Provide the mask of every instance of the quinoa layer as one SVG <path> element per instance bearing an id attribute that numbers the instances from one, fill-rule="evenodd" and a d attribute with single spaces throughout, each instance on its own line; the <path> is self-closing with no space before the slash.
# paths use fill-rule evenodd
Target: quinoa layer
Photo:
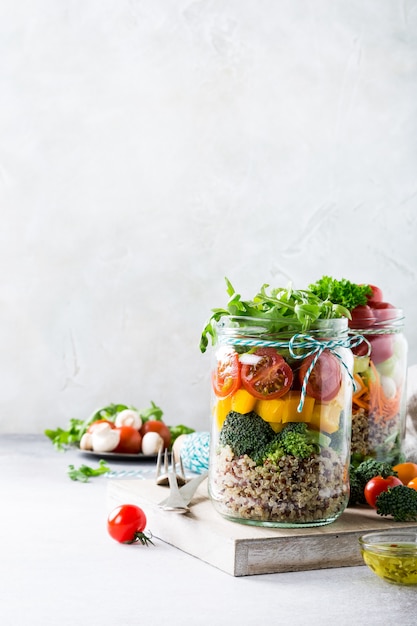
<path id="1" fill-rule="evenodd" d="M 398 446 L 397 436 L 399 436 L 399 424 L 400 416 L 398 415 L 392 419 L 385 421 L 376 421 L 375 416 L 370 413 L 368 415 L 362 407 L 352 415 L 351 454 L 357 454 L 366 457 L 370 456 L 383 460 L 393 452 Z"/>
<path id="2" fill-rule="evenodd" d="M 316 454 L 304 459 L 288 455 L 281 458 L 277 464 L 268 463 L 259 466 L 247 455 L 236 457 L 229 446 L 219 448 L 212 467 L 211 494 L 220 513 L 230 517 L 247 520 L 281 523 L 312 523 L 337 517 L 345 508 L 348 500 L 349 487 L 346 478 L 346 468 L 337 453 L 330 448 L 322 449 L 320 455 Z"/>

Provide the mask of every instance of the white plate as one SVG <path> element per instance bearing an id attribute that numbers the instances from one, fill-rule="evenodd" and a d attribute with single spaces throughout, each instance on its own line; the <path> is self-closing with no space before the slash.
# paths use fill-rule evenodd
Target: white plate
<path id="1" fill-rule="evenodd" d="M 145 455 L 142 453 L 133 454 L 127 453 L 101 452 L 99 452 L 88 450 L 83 450 L 79 449 L 79 452 L 84 455 L 85 455 L 99 459 L 107 460 L 134 461 L 153 461 L 157 459 L 157 455 Z"/>

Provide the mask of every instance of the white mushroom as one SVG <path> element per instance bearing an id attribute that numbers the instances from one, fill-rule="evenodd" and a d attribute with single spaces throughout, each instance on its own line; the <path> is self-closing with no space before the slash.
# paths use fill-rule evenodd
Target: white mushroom
<path id="1" fill-rule="evenodd" d="M 142 453 L 145 455 L 152 455 L 157 454 L 164 444 L 163 438 L 156 432 L 148 431 L 150 432 L 145 433 L 142 439 Z"/>
<path id="2" fill-rule="evenodd" d="M 116 427 L 127 426 L 133 426 L 136 430 L 140 430 L 142 424 L 142 420 L 138 412 L 132 409 L 126 409 L 118 413 L 116 417 L 115 423 Z"/>
<path id="3" fill-rule="evenodd" d="M 80 442 L 80 449 L 83 450 L 93 450 L 92 439 L 92 434 L 87 432 L 82 435 Z"/>
<path id="4" fill-rule="evenodd" d="M 114 450 L 118 445 L 120 440 L 120 432 L 116 429 L 105 423 L 101 423 L 96 426 L 92 434 L 92 447 L 95 452 L 110 452 Z"/>

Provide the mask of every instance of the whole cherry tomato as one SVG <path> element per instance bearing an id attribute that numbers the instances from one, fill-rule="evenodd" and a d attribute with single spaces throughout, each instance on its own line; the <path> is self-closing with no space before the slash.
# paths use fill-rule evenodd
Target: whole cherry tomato
<path id="1" fill-rule="evenodd" d="M 398 477 L 404 485 L 408 485 L 408 484 L 412 479 L 417 478 L 417 464 L 412 462 L 405 462 L 395 465 L 393 468 L 394 471 L 397 472 Z"/>
<path id="2" fill-rule="evenodd" d="M 164 449 L 169 447 L 171 443 L 171 433 L 167 425 L 163 421 L 159 420 L 147 420 L 142 426 L 140 431 L 139 431 L 142 437 L 149 432 L 157 432 L 162 438 L 164 442 Z"/>
<path id="3" fill-rule="evenodd" d="M 410 481 L 407 484 L 408 487 L 413 489 L 416 490 L 417 490 L 417 477 L 415 478 L 414 478 Z"/>
<path id="4" fill-rule="evenodd" d="M 120 433 L 120 438 L 118 446 L 114 450 L 115 453 L 128 454 L 138 454 L 141 450 L 141 445 L 142 437 L 138 430 L 131 426 L 122 426 L 115 429 Z"/>
<path id="5" fill-rule="evenodd" d="M 390 488 L 403 484 L 400 479 L 395 476 L 388 476 L 386 479 L 381 476 L 376 476 L 366 483 L 364 491 L 365 500 L 371 507 L 376 508 L 376 501 L 380 493 L 387 491 Z"/>
<path id="6" fill-rule="evenodd" d="M 388 334 L 384 335 L 382 334 L 380 335 L 365 335 L 371 346 L 371 351 L 370 356 L 375 365 L 383 362 L 391 357 L 394 351 L 394 335 Z"/>
<path id="7" fill-rule="evenodd" d="M 392 304 L 385 302 L 375 302 L 371 305 L 372 307 L 372 311 L 375 318 L 376 322 L 381 322 L 389 320 L 395 318 L 395 308 Z"/>
<path id="8" fill-rule="evenodd" d="M 152 542 L 149 536 L 144 533 L 147 521 L 144 511 L 138 506 L 131 504 L 124 504 L 117 507 L 109 514 L 107 522 L 107 530 L 111 537 L 120 543 L 125 543 L 129 544 L 139 542 L 145 545 Z"/>
<path id="9" fill-rule="evenodd" d="M 382 290 L 378 287 L 374 285 L 368 285 L 371 289 L 373 294 L 367 297 L 368 303 L 372 305 L 373 303 L 378 302 L 382 302 L 383 300 L 383 294 Z"/>
<path id="10" fill-rule="evenodd" d="M 375 320 L 375 316 L 371 307 L 367 305 L 357 305 L 351 312 L 351 319 L 348 324 L 351 328 L 357 329 L 368 328 L 374 325 Z"/>

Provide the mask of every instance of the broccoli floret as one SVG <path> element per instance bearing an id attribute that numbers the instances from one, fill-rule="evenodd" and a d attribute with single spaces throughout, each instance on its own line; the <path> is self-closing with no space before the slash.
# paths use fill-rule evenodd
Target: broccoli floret
<path id="1" fill-rule="evenodd" d="M 352 506 L 356 504 L 365 504 L 364 490 L 367 482 L 376 476 L 381 476 L 386 479 L 389 476 L 397 476 L 397 473 L 389 463 L 378 461 L 372 458 L 361 462 L 358 466 L 351 465 L 349 470 L 350 484 L 350 489 L 349 506 Z"/>
<path id="2" fill-rule="evenodd" d="M 269 424 L 253 411 L 244 415 L 231 410 L 227 416 L 220 432 L 219 439 L 219 444 L 223 446 L 229 445 L 237 457 L 246 454 L 257 462 L 262 455 L 269 442 L 274 438 L 275 432 Z"/>
<path id="3" fill-rule="evenodd" d="M 395 521 L 402 522 L 410 522 L 417 521 L 417 490 L 411 488 L 404 485 L 398 485 L 383 492 L 376 498 L 376 509 L 378 514 L 382 516 L 392 516 Z"/>
<path id="4" fill-rule="evenodd" d="M 275 464 L 282 456 L 289 455 L 301 458 L 307 458 L 312 454 L 319 451 L 321 445 L 329 445 L 330 439 L 316 431 L 310 430 L 305 422 L 290 422 L 281 431 L 277 433 L 272 441 L 266 449 L 263 456 L 262 461 L 271 461 Z"/>
<path id="5" fill-rule="evenodd" d="M 350 480 L 350 492 L 348 506 L 353 506 L 356 504 L 365 504 L 366 502 L 364 495 L 364 485 L 351 466 L 349 470 Z"/>

